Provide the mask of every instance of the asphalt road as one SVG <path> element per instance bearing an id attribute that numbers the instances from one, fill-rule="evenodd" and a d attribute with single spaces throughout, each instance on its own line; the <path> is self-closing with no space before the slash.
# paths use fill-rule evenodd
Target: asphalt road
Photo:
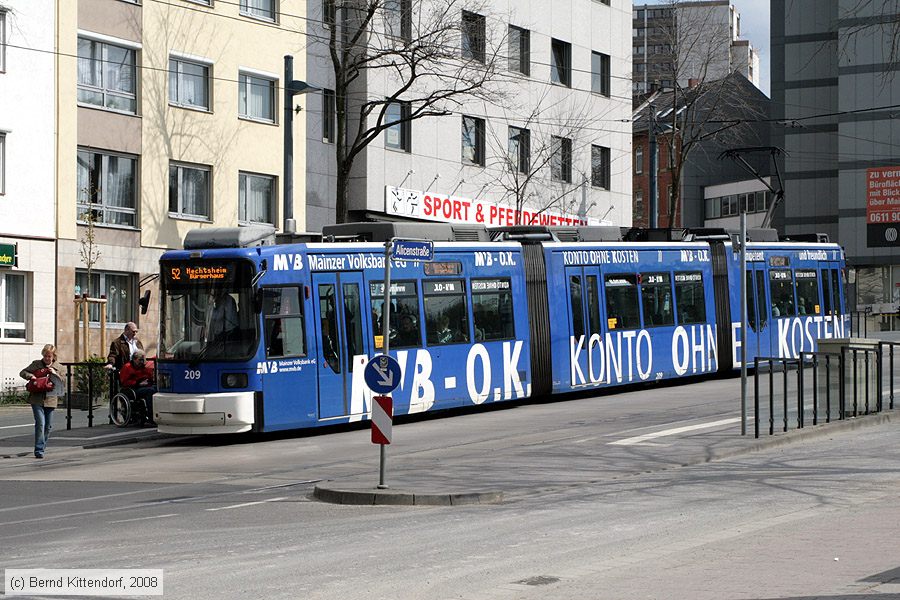
<path id="1" fill-rule="evenodd" d="M 414 490 L 501 490 L 505 499 L 499 505 L 436 507 L 335 506 L 310 499 L 314 484 L 324 480 L 375 486 L 379 455 L 366 429 L 258 438 L 198 438 L 146 441 L 92 448 L 50 446 L 45 460 L 22 457 L 0 461 L 0 568 L 163 568 L 167 598 L 513 599 L 544 598 L 900 598 L 900 453 L 894 414 L 777 438 L 761 444 L 739 435 L 736 379 L 675 387 L 647 388 L 627 393 L 468 414 L 395 425 L 386 479 L 392 488 Z"/>

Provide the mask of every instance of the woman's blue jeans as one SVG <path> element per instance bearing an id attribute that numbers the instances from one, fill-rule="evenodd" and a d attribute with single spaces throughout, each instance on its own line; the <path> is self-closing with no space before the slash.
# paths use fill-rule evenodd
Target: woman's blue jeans
<path id="1" fill-rule="evenodd" d="M 51 421 L 54 408 L 31 404 L 35 421 L 35 445 L 34 450 L 36 454 L 43 454 L 52 428 Z"/>

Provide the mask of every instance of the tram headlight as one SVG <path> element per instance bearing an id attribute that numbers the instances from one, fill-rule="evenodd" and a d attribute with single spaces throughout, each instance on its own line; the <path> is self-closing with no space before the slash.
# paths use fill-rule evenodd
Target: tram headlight
<path id="1" fill-rule="evenodd" d="M 227 389 L 242 388 L 246 388 L 248 385 L 248 377 L 246 373 L 226 373 L 222 375 L 222 387 Z"/>

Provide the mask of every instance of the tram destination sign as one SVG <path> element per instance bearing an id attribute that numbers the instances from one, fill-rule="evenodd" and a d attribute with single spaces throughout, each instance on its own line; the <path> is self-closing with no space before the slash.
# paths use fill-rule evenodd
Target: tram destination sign
<path id="1" fill-rule="evenodd" d="M 434 260 L 434 246 L 432 241 L 404 240 L 398 239 L 393 241 L 393 258 L 406 260 L 417 261 L 430 262 Z"/>

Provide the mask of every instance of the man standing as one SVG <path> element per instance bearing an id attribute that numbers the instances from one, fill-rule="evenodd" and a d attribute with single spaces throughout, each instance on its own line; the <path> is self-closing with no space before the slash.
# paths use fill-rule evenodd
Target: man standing
<path id="1" fill-rule="evenodd" d="M 115 339 L 111 344 L 107 360 L 107 368 L 112 368 L 121 370 L 124 365 L 130 361 L 133 354 L 138 350 L 143 350 L 143 346 L 136 336 L 138 329 L 135 323 L 129 321 L 125 326 L 122 335 Z"/>

